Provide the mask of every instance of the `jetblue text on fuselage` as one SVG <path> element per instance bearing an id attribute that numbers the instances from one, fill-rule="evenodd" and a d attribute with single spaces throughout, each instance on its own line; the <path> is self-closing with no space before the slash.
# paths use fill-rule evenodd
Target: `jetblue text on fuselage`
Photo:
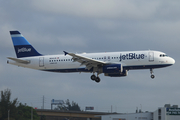
<path id="1" fill-rule="evenodd" d="M 133 53 L 130 53 L 126 54 L 120 54 L 120 61 L 125 60 L 139 59 L 144 59 L 145 55 L 146 54 L 139 54 Z"/>

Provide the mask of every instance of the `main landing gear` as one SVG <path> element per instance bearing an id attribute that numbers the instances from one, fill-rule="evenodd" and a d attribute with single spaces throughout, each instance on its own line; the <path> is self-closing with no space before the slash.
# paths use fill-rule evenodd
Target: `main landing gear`
<path id="1" fill-rule="evenodd" d="M 153 68 L 150 69 L 151 77 L 153 80 L 155 77 L 155 75 L 153 75 Z"/>
<path id="2" fill-rule="evenodd" d="M 92 80 L 98 83 L 100 82 L 100 79 L 98 75 L 97 76 L 97 77 L 93 74 L 91 77 Z"/>

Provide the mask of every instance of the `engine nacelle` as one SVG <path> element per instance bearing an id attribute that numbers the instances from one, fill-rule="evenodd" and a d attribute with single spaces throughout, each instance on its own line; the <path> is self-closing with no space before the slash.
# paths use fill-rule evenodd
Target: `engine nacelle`
<path id="1" fill-rule="evenodd" d="M 127 70 L 123 70 L 123 72 L 119 73 L 104 73 L 105 76 L 116 77 L 120 77 L 127 76 L 128 75 L 128 71 Z"/>
<path id="2" fill-rule="evenodd" d="M 121 64 L 112 64 L 108 65 L 103 66 L 102 70 L 103 68 L 103 73 L 119 73 L 123 72 L 123 68 Z"/>

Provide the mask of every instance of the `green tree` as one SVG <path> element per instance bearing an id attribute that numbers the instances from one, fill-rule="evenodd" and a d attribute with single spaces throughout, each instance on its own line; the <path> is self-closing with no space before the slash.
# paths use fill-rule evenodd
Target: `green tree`
<path id="1" fill-rule="evenodd" d="M 70 111 L 81 111 L 80 107 L 79 107 L 78 103 L 77 103 L 73 101 L 72 102 L 71 104 L 68 98 L 65 102 L 66 103 L 63 103 L 57 106 L 55 109 L 56 110 Z"/>
<path id="2" fill-rule="evenodd" d="M 39 120 L 40 119 L 36 111 L 34 111 L 36 110 L 32 108 L 32 107 L 24 105 L 20 103 L 18 107 L 17 106 L 18 112 L 17 117 L 16 115 L 17 120 L 19 120 L 19 118 L 23 119 L 21 120 L 28 119 L 30 120 L 31 118 L 31 110 L 33 110 L 33 120 Z"/>
<path id="3" fill-rule="evenodd" d="M 16 98 L 12 101 L 10 101 L 11 93 L 12 92 L 8 89 L 7 89 L 3 91 L 1 91 L 0 106 L 0 120 L 8 120 L 8 110 L 10 114 L 9 113 L 10 120 L 30 120 L 31 118 L 31 110 L 33 110 L 33 120 L 38 120 L 40 119 L 36 112 L 33 108 L 22 104 L 17 101 L 17 98 Z"/>
<path id="4" fill-rule="evenodd" d="M 18 104 L 17 98 L 16 98 L 12 101 L 10 101 L 11 93 L 12 92 L 8 89 L 7 89 L 3 91 L 1 91 L 0 107 L 0 119 L 4 119 L 8 117 L 8 110 L 11 114 L 11 117 L 15 116 L 17 112 L 17 109 L 16 108 Z"/>

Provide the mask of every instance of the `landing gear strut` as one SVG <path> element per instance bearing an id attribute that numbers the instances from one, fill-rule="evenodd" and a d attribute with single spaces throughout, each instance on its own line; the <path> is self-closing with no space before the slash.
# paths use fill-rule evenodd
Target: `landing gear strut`
<path id="1" fill-rule="evenodd" d="M 100 82 L 99 74 L 97 74 L 97 77 L 93 74 L 91 77 L 92 80 L 98 83 Z"/>
<path id="2" fill-rule="evenodd" d="M 155 75 L 153 75 L 153 69 L 151 67 L 150 71 L 152 80 L 153 79 L 155 78 Z"/>

